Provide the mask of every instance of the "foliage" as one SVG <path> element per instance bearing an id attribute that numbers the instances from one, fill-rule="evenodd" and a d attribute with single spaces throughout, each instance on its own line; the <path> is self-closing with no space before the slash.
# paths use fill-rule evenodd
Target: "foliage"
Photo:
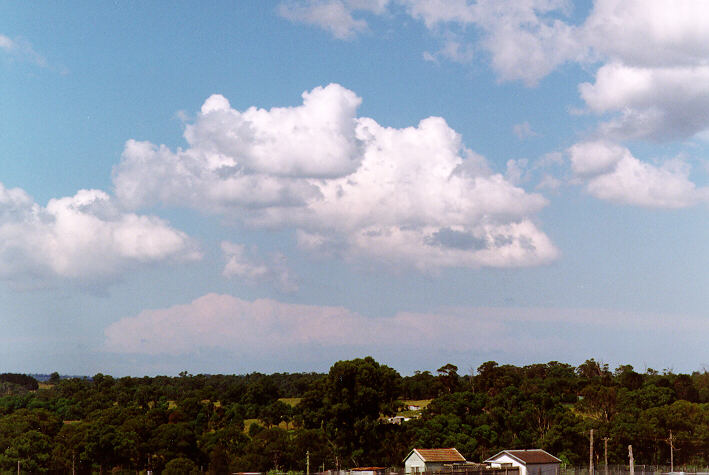
<path id="1" fill-rule="evenodd" d="M 0 386 L 9 390 L 0 399 L 0 472 L 16 471 L 18 460 L 23 471 L 34 473 L 79 473 L 152 470 L 156 473 L 184 473 L 207 468 L 212 474 L 238 471 L 305 470 L 308 452 L 311 471 L 359 465 L 397 466 L 413 447 L 457 447 L 470 461 L 481 461 L 502 449 L 542 447 L 570 464 L 584 464 L 588 457 L 588 431 L 593 428 L 599 440 L 607 436 L 609 464 L 625 464 L 628 445 L 632 443 L 637 464 L 669 464 L 669 436 L 672 430 L 675 464 L 709 464 L 709 374 L 706 370 L 689 375 L 649 369 L 642 374 L 627 364 L 613 370 L 593 358 L 576 367 L 556 361 L 519 367 L 485 361 L 471 375 L 459 375 L 457 366 L 446 364 L 435 375 L 423 370 L 406 377 L 369 357 L 335 363 L 327 374 L 191 375 L 185 372 L 176 377 L 115 378 L 101 373 L 88 378 L 53 377 L 52 384 L 29 390 L 32 380 L 10 373 Z M 433 399 L 415 418 L 400 425 L 387 423 L 387 417 L 402 412 L 404 399 Z M 602 457 L 603 444 L 596 444 L 596 455 Z M 245 432 L 245 421 L 257 421 Z"/>

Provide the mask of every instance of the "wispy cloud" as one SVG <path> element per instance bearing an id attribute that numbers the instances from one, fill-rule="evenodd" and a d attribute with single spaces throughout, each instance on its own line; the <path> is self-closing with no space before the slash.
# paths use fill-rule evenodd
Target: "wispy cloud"
<path id="1" fill-rule="evenodd" d="M 351 39 L 358 34 L 368 29 L 368 24 L 364 19 L 353 17 L 356 12 L 382 13 L 390 0 L 289 0 L 279 4 L 278 13 L 283 17 L 291 21 L 313 25 L 326 30 L 338 39 Z"/>
<path id="2" fill-rule="evenodd" d="M 50 66 L 45 57 L 36 51 L 29 42 L 21 38 L 13 39 L 0 34 L 0 51 L 18 60 L 30 62 L 31 63 L 44 68 L 49 68 Z"/>
<path id="3" fill-rule="evenodd" d="M 266 282 L 275 286 L 279 291 L 287 293 L 298 291 L 298 284 L 287 264 L 285 256 L 279 253 L 273 254 L 267 262 L 255 255 L 255 249 L 249 250 L 243 245 L 225 241 L 220 244 L 226 261 L 223 273 L 226 278 L 237 278 L 247 282 Z"/>
<path id="4" fill-rule="evenodd" d="M 518 139 L 522 140 L 539 135 L 532 128 L 528 120 L 518 124 L 513 125 L 513 132 L 517 137 Z"/>

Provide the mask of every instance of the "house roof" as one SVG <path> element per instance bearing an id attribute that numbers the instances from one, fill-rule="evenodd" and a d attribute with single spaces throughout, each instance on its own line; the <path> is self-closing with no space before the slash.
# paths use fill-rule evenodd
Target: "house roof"
<path id="1" fill-rule="evenodd" d="M 439 462 L 443 463 L 448 462 L 466 462 L 465 458 L 454 448 L 438 448 L 436 449 L 413 449 L 406 458 L 407 460 L 414 451 L 419 455 L 424 462 Z"/>
<path id="2" fill-rule="evenodd" d="M 515 459 L 524 464 L 542 464 L 559 463 L 562 461 L 542 449 L 526 449 L 522 450 L 504 450 L 500 452 L 492 457 L 488 458 L 485 462 L 490 462 L 494 461 L 502 455 L 507 455 Z"/>

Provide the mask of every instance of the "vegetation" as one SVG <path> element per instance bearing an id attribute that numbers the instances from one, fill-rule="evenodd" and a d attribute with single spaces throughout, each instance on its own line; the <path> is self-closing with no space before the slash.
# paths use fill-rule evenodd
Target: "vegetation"
<path id="1" fill-rule="evenodd" d="M 191 375 L 183 372 L 177 377 L 116 378 L 98 373 L 91 378 L 61 378 L 56 374 L 40 387 L 33 378 L 23 375 L 0 375 L 0 472 L 16 471 L 18 460 L 24 472 L 38 473 L 105 472 L 115 468 L 171 473 L 286 470 L 304 470 L 308 451 L 312 470 L 366 465 L 398 466 L 412 447 L 457 447 L 468 460 L 480 461 L 505 448 L 543 448 L 572 464 L 584 464 L 588 457 L 588 431 L 594 428 L 597 440 L 607 437 L 610 464 L 625 464 L 628 444 L 633 445 L 636 464 L 668 464 L 670 458 L 668 438 L 672 430 L 675 464 L 709 465 L 709 373 L 677 374 L 649 369 L 640 374 L 627 364 L 614 370 L 592 359 L 577 367 L 557 362 L 520 367 L 487 362 L 478 367 L 474 374 L 461 376 L 454 365 L 445 365 L 434 375 L 426 371 L 402 378 L 396 371 L 369 358 L 336 362 L 327 374 Z M 426 407 L 401 425 L 388 423 L 387 417 L 398 414 L 412 415 L 403 402 L 419 402 Z M 603 459 L 603 444 L 597 444 L 597 454 Z"/>

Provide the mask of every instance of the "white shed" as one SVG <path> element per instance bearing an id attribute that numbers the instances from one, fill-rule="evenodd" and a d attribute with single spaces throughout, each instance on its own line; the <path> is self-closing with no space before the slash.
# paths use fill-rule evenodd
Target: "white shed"
<path id="1" fill-rule="evenodd" d="M 464 464 L 467 460 L 454 448 L 440 448 L 438 449 L 413 449 L 404 460 L 405 470 L 406 473 L 433 472 L 439 471 L 443 469 L 444 465 L 453 464 Z"/>
<path id="2" fill-rule="evenodd" d="M 559 475 L 561 460 L 545 451 L 541 449 L 526 449 L 524 450 L 504 450 L 484 461 L 494 468 L 500 468 L 506 465 L 514 467 L 519 467 L 519 475 Z"/>

